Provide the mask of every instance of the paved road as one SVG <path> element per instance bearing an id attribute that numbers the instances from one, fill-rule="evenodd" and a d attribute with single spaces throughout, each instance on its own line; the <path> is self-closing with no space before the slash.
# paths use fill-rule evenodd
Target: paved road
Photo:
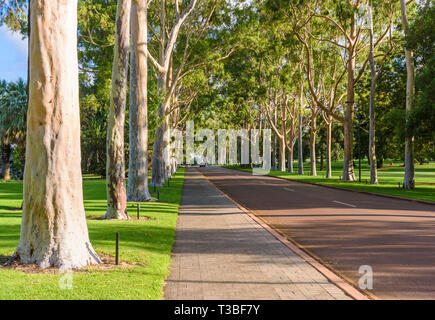
<path id="1" fill-rule="evenodd" d="M 330 282 L 320 273 L 279 241 L 234 204 L 201 175 L 196 169 L 188 168 L 186 175 L 171 265 L 171 271 L 165 285 L 164 291 L 166 299 L 186 299 L 191 300 L 212 299 L 216 300 L 237 299 L 247 300 L 270 299 L 351 299 L 343 291 Z"/>
<path id="2" fill-rule="evenodd" d="M 374 294 L 381 298 L 392 299 L 435 299 L 435 206 L 403 200 L 382 197 L 306 184 L 264 176 L 254 176 L 249 173 L 216 167 L 200 169 L 216 185 L 271 226 L 319 257 L 330 266 L 346 277 L 351 279 L 356 284 L 360 276 L 358 272 L 360 266 L 367 265 L 372 267 L 374 275 Z"/>

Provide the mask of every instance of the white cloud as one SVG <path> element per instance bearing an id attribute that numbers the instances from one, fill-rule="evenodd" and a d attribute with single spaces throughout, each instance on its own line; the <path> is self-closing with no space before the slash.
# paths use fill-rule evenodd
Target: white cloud
<path id="1" fill-rule="evenodd" d="M 10 30 L 5 26 L 4 25 L 0 27 L 0 37 L 2 36 L 3 38 L 11 44 L 23 54 L 27 54 L 28 46 L 28 42 L 27 38 L 23 38 L 23 35 L 17 32 L 14 32 Z"/>
<path id="2" fill-rule="evenodd" d="M 7 27 L 3 26 L 0 29 L 0 79 L 10 81 L 15 81 L 19 78 L 27 79 L 27 56 L 28 48 L 27 39 L 23 39 L 22 35 L 16 32 L 11 32 Z"/>

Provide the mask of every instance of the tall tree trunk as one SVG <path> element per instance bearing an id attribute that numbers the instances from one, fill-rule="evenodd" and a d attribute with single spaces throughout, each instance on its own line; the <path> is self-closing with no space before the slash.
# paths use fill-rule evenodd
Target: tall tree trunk
<path id="1" fill-rule="evenodd" d="M 378 184 L 377 167 L 376 155 L 375 120 L 375 102 L 376 80 L 376 68 L 374 58 L 374 46 L 373 23 L 373 19 L 372 8 L 370 5 L 369 9 L 370 41 L 370 54 L 369 61 L 370 59 L 371 79 L 370 104 L 369 109 L 370 118 L 369 133 L 369 150 L 370 172 L 370 184 Z"/>
<path id="2" fill-rule="evenodd" d="M 155 138 L 153 146 L 152 161 L 152 180 L 151 185 L 157 187 L 161 187 L 164 183 L 165 179 L 163 158 L 164 142 L 164 133 L 166 130 L 166 124 L 164 120 L 163 122 L 156 130 L 155 134 Z M 159 113 L 163 118 L 163 112 Z"/>
<path id="3" fill-rule="evenodd" d="M 277 156 L 276 158 L 277 152 L 276 154 L 277 146 L 277 140 L 276 133 L 274 132 L 272 132 L 273 136 L 272 147 L 272 170 L 275 171 L 277 170 Z M 275 104 L 273 123 L 276 128 L 277 122 L 277 117 L 276 108 L 276 104 Z"/>
<path id="4" fill-rule="evenodd" d="M 284 139 L 280 139 L 279 148 L 279 171 L 284 172 L 286 171 L 286 158 L 285 160 L 286 152 L 286 148 L 285 141 Z"/>
<path id="5" fill-rule="evenodd" d="M 107 212 L 104 219 L 128 219 L 127 210 L 127 201 L 125 181 L 125 163 L 124 140 L 124 129 L 127 88 L 129 48 L 131 4 L 131 0 L 118 0 L 116 24 L 115 52 L 112 73 L 112 88 L 108 119 L 107 136 L 107 153 L 106 176 L 107 198 Z"/>
<path id="6" fill-rule="evenodd" d="M 377 158 L 377 169 L 379 169 L 383 168 L 384 159 L 383 158 L 379 158 L 378 160 Z"/>
<path id="7" fill-rule="evenodd" d="M 403 185 L 404 189 L 414 189 L 415 185 L 414 174 L 414 138 L 407 128 L 406 130 L 405 139 L 405 172 Z M 413 107 L 414 98 L 415 92 L 415 66 L 414 61 L 413 52 L 405 47 L 405 54 L 407 73 L 406 102 L 406 111 L 407 119 L 409 114 Z M 406 6 L 406 0 L 400 0 L 401 6 L 401 12 L 402 22 L 405 33 L 405 35 L 409 35 L 409 25 L 407 17 Z"/>
<path id="8" fill-rule="evenodd" d="M 163 166 L 164 172 L 163 170 L 164 176 L 164 181 L 169 180 L 171 176 L 170 173 L 170 156 L 166 157 L 164 155 L 163 160 Z M 171 117 L 167 116 L 165 118 L 165 127 L 167 131 L 170 127 L 170 118 Z M 165 150 L 168 144 L 168 141 L 164 140 L 163 143 L 163 152 L 165 152 Z"/>
<path id="9" fill-rule="evenodd" d="M 31 20 L 30 63 L 30 99 L 28 114 L 26 161 L 23 191 L 23 210 L 20 241 L 14 255 L 15 260 L 25 264 L 35 263 L 44 268 L 52 266 L 62 268 L 78 268 L 101 262 L 92 247 L 89 240 L 83 203 L 80 152 L 80 126 L 78 80 L 77 37 L 77 1 L 72 0 L 64 1 L 40 0 L 30 2 L 32 14 Z"/>
<path id="10" fill-rule="evenodd" d="M 131 44 L 130 84 L 129 135 L 130 145 L 127 201 L 142 202 L 152 200 L 148 188 L 148 113 L 147 96 L 148 92 L 147 83 L 148 79 L 147 50 L 147 16 L 148 0 L 133 0 L 131 10 L 132 39 Z"/>
<path id="11" fill-rule="evenodd" d="M 313 176 L 317 176 L 316 157 L 316 139 L 317 133 L 316 135 L 317 127 L 316 114 L 315 109 L 313 109 L 313 113 L 311 121 L 310 140 L 310 175 Z"/>
<path id="12" fill-rule="evenodd" d="M 303 164 L 304 166 L 303 155 L 303 118 L 301 114 L 299 117 L 299 130 L 298 149 L 298 174 L 303 175 L 304 173 L 304 169 Z"/>
<path id="13" fill-rule="evenodd" d="M 166 126 L 166 115 L 165 104 L 161 103 L 158 113 L 158 118 L 161 123 L 156 130 L 153 147 L 152 160 L 152 186 L 160 187 L 164 184 L 165 178 L 165 167 L 163 154 L 165 147 L 164 134 L 168 128 Z M 164 65 L 165 55 L 166 33 L 166 0 L 160 0 L 160 28 L 159 51 L 159 61 L 160 65 Z M 160 73 L 158 85 L 161 93 L 165 96 L 167 87 L 168 70 L 164 73 Z"/>
<path id="14" fill-rule="evenodd" d="M 166 19 L 166 0 L 160 0 L 160 21 L 159 58 L 159 62 L 156 62 L 152 55 L 150 60 L 157 69 L 159 73 L 159 88 L 161 93 L 165 98 L 165 102 L 160 105 L 158 116 L 158 121 L 160 124 L 156 130 L 155 138 L 153 147 L 152 162 L 152 180 L 151 184 L 155 186 L 160 186 L 164 183 L 165 179 L 168 175 L 166 171 L 171 167 L 164 163 L 163 151 L 166 149 L 167 141 L 164 141 L 164 134 L 169 127 L 169 120 L 167 114 L 170 102 L 170 98 L 165 95 L 170 95 L 168 85 L 169 65 L 172 58 L 173 51 L 181 26 L 186 22 L 186 18 L 191 14 L 198 1 L 196 0 L 191 0 L 182 14 L 176 14 L 176 20 L 171 31 L 168 33 Z M 178 75 L 173 81 L 175 86 L 178 80 Z M 185 64 L 184 58 L 180 68 Z M 168 39 L 166 39 L 167 34 L 170 34 Z"/>
<path id="15" fill-rule="evenodd" d="M 311 130 L 310 135 L 310 175 L 313 176 L 317 176 L 316 159 L 316 133 Z"/>
<path id="16" fill-rule="evenodd" d="M 324 169 L 324 156 L 323 149 L 321 149 L 320 152 L 320 169 L 318 170 L 323 171 Z"/>
<path id="17" fill-rule="evenodd" d="M 10 174 L 10 165 L 11 149 L 11 145 L 12 144 L 3 142 L 2 145 L 2 151 L 1 149 L 2 155 L 2 179 L 6 181 L 8 181 L 11 179 Z"/>
<path id="18" fill-rule="evenodd" d="M 355 98 L 355 71 L 356 65 L 355 44 L 349 43 L 348 48 L 348 53 L 349 59 L 347 67 L 347 98 L 345 110 L 345 119 L 343 123 L 344 129 L 344 152 L 343 175 L 343 181 L 355 181 L 353 151 L 353 122 Z M 350 35 L 351 39 L 356 39 L 356 19 L 354 14 L 351 20 L 351 30 Z"/>
<path id="19" fill-rule="evenodd" d="M 171 170 L 171 162 L 172 158 L 169 154 L 166 158 L 164 156 L 164 176 L 165 180 L 169 180 L 170 179 L 172 175 Z M 171 57 L 168 70 L 168 74 L 166 88 L 167 86 L 167 91 L 168 93 L 170 89 L 173 82 L 173 71 L 172 66 L 173 60 Z M 172 128 L 173 125 L 172 118 L 174 112 L 171 113 L 173 114 L 170 114 L 165 117 L 166 125 L 167 129 Z M 174 104 L 173 97 L 173 93 L 169 98 L 170 104 L 172 107 Z"/>
<path id="20" fill-rule="evenodd" d="M 290 147 L 288 153 L 288 171 L 289 173 L 293 173 L 294 171 L 294 167 L 293 163 L 294 157 L 294 143 L 293 141 L 290 145 Z"/>
<path id="21" fill-rule="evenodd" d="M 327 129 L 326 142 L 327 140 L 326 153 L 326 178 L 332 178 L 332 158 L 331 160 L 332 154 L 332 124 L 333 120 L 331 115 L 328 118 Z"/>

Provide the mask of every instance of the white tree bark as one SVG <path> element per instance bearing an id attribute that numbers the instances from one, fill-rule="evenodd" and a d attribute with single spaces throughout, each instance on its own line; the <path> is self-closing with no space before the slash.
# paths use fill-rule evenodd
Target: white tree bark
<path id="1" fill-rule="evenodd" d="M 332 43 L 337 46 L 344 57 L 340 57 L 343 61 L 346 69 L 347 77 L 346 95 L 347 99 L 344 109 L 344 118 L 335 112 L 335 103 L 341 100 L 341 97 L 337 101 L 331 100 L 334 103 L 328 109 L 321 101 L 315 91 L 316 76 L 314 73 L 314 68 L 311 44 L 307 42 L 307 36 L 301 31 L 310 27 L 309 23 L 311 19 L 309 16 L 307 21 L 297 19 L 297 15 L 293 15 L 292 20 L 292 24 L 293 30 L 300 42 L 304 45 L 307 57 L 307 76 L 308 88 L 312 96 L 323 111 L 332 116 L 343 124 L 344 130 L 344 148 L 343 181 L 355 181 L 353 150 L 353 124 L 355 100 L 355 87 L 357 83 L 361 78 L 368 62 L 368 56 L 361 66 L 357 61 L 357 57 L 360 57 L 365 51 L 361 50 L 364 46 L 364 37 L 361 36 L 361 30 L 358 26 L 357 12 L 365 2 L 359 1 L 346 1 L 347 5 L 352 8 L 349 23 L 347 18 L 342 21 L 337 20 L 334 16 L 329 14 L 329 12 L 323 13 L 320 4 L 323 2 L 319 2 L 314 2 L 315 6 L 310 8 L 310 3 L 306 3 L 309 10 L 313 16 L 321 18 L 335 25 L 340 35 L 336 40 L 328 39 L 328 42 Z M 391 23 L 377 40 L 374 46 L 378 46 L 384 39 L 391 27 Z M 335 96 L 339 83 L 337 83 L 333 92 Z M 291 4 L 292 9 L 295 10 L 296 6 Z M 336 79 L 341 82 L 341 75 Z M 315 39 L 310 33 L 309 38 Z M 300 7 L 305 11 L 305 6 Z"/>
<path id="2" fill-rule="evenodd" d="M 288 171 L 289 173 L 293 173 L 294 171 L 293 161 L 294 159 L 294 154 L 293 150 L 294 144 L 292 144 L 289 151 L 288 152 Z"/>
<path id="3" fill-rule="evenodd" d="M 327 135 L 326 140 L 327 144 L 326 151 L 326 178 L 332 178 L 332 158 L 331 160 L 332 154 L 332 126 L 333 120 L 332 116 L 328 116 L 327 127 Z"/>
<path id="4" fill-rule="evenodd" d="M 374 43 L 373 20 L 373 15 L 372 8 L 371 6 L 368 8 L 369 12 L 369 21 L 370 43 L 370 55 L 369 59 L 371 72 L 371 84 L 370 99 L 369 112 L 370 116 L 369 133 L 369 150 L 370 172 L 370 184 L 378 184 L 377 168 L 376 153 L 376 141 L 375 116 L 375 104 L 376 82 L 377 73 L 374 58 Z"/>
<path id="5" fill-rule="evenodd" d="M 355 181 L 353 150 L 353 124 L 355 100 L 355 80 L 356 58 L 355 50 L 356 50 L 355 44 L 357 36 L 356 33 L 356 19 L 354 13 L 351 20 L 350 37 L 354 43 L 348 43 L 348 50 L 349 60 L 347 64 L 347 99 L 345 109 L 345 118 L 343 123 L 344 131 L 344 149 L 343 172 L 342 181 Z"/>
<path id="6" fill-rule="evenodd" d="M 287 138 L 286 140 L 288 152 L 288 172 L 290 173 L 294 173 L 294 148 L 296 141 L 298 133 L 298 126 L 297 109 L 296 105 L 293 105 L 291 109 L 290 108 L 291 116 L 290 127 L 288 131 L 287 133 L 286 131 Z"/>
<path id="7" fill-rule="evenodd" d="M 406 189 L 412 189 L 415 187 L 414 172 L 414 137 L 408 132 L 406 132 L 405 143 L 405 172 L 403 186 Z M 414 100 L 415 90 L 415 73 L 416 73 L 414 61 L 413 52 L 405 47 L 405 55 L 407 71 L 406 105 L 406 113 L 408 114 L 412 109 Z M 409 35 L 409 25 L 407 17 L 406 6 L 406 0 L 400 0 L 401 6 L 401 12 L 402 22 L 405 33 L 405 35 Z"/>
<path id="8" fill-rule="evenodd" d="M 174 78 L 171 88 L 168 85 L 168 76 L 174 47 L 177 40 L 180 29 L 197 4 L 198 0 L 191 0 L 182 14 L 179 10 L 178 0 L 175 0 L 176 16 L 176 21 L 172 28 L 167 41 L 166 40 L 166 0 L 160 0 L 160 26 L 159 61 L 153 58 L 151 54 L 147 51 L 148 57 L 153 65 L 158 71 L 160 75 L 159 84 L 161 90 L 166 97 L 165 101 L 160 106 L 158 115 L 159 115 L 160 126 L 156 129 L 152 157 L 152 180 L 151 185 L 159 187 L 163 185 L 168 175 L 167 169 L 170 167 L 164 163 L 164 158 L 163 153 L 166 146 L 164 139 L 164 132 L 169 129 L 167 115 L 168 108 L 171 95 L 170 89 L 176 86 L 179 77 Z"/>
<path id="9" fill-rule="evenodd" d="M 128 201 L 141 202 L 149 201 L 152 199 L 148 189 L 148 108 L 147 101 L 148 87 L 147 42 L 147 18 L 148 0 L 133 0 L 131 10 L 132 39 L 131 48 L 130 87 L 130 103 L 129 118 L 130 132 L 130 143 L 128 185 L 127 197 Z"/>
<path id="10" fill-rule="evenodd" d="M 304 175 L 303 146 L 303 118 L 302 113 L 304 106 L 304 77 L 302 73 L 302 66 L 300 67 L 301 75 L 300 81 L 299 104 L 300 111 L 299 118 L 299 127 L 298 148 L 298 174 L 300 175 Z"/>
<path id="11" fill-rule="evenodd" d="M 26 264 L 37 263 L 40 267 L 79 268 L 101 262 L 92 247 L 89 240 L 83 203 L 80 152 L 80 129 L 78 83 L 77 34 L 77 0 L 40 0 L 30 2 L 32 14 L 31 21 L 30 58 L 30 86 L 27 135 L 27 147 L 23 194 L 23 211 L 20 241 L 14 256 L 17 261 Z"/>
<path id="12" fill-rule="evenodd" d="M 284 172 L 286 171 L 286 150 L 285 139 L 280 139 L 279 144 L 279 171 Z"/>
<path id="13" fill-rule="evenodd" d="M 115 52 L 112 73 L 112 87 L 108 119 L 107 138 L 107 153 L 106 176 L 107 198 L 107 212 L 104 219 L 128 219 L 127 210 L 127 201 L 125 181 L 125 163 L 124 140 L 124 132 L 125 112 L 127 85 L 128 68 L 129 46 L 130 28 L 131 0 L 118 0 L 116 26 Z"/>
<path id="14" fill-rule="evenodd" d="M 311 106 L 310 137 L 310 176 L 317 176 L 317 165 L 316 150 L 317 128 L 317 108 L 314 104 L 313 106 Z"/>

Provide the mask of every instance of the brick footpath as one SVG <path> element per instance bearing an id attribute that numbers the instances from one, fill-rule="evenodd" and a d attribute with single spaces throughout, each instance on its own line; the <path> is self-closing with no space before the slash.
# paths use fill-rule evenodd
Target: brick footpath
<path id="1" fill-rule="evenodd" d="M 171 264 L 171 271 L 164 288 L 165 299 L 176 299 L 199 300 L 205 299 L 218 300 L 236 299 L 249 300 L 276 300 L 351 299 L 343 291 L 326 279 L 323 275 L 275 238 L 240 209 L 209 182 L 194 168 L 187 168 Z"/>

